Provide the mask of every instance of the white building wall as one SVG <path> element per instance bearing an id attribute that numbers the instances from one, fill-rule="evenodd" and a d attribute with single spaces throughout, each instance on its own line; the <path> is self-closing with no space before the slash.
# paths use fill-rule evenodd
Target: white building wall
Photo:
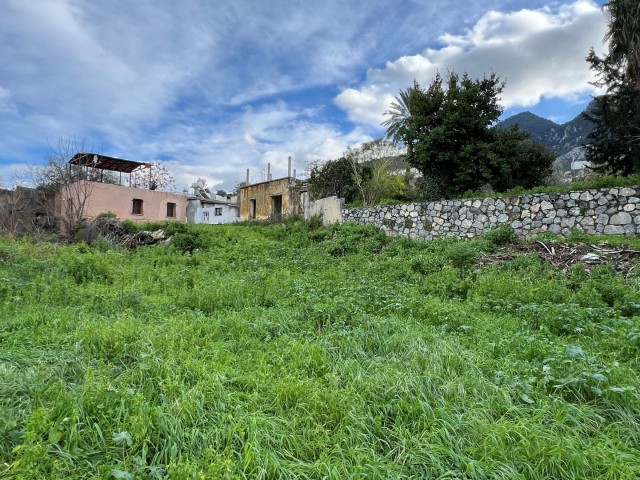
<path id="1" fill-rule="evenodd" d="M 228 205 L 222 204 L 217 205 L 213 204 L 205 207 L 198 207 L 196 210 L 195 223 L 217 224 L 232 223 L 239 220 L 237 207 L 232 207 Z M 216 215 L 216 209 L 221 209 L 220 215 Z"/>

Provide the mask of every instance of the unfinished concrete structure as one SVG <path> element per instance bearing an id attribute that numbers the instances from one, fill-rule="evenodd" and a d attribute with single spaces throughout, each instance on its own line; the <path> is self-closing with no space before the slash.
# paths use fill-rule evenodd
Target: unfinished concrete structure
<path id="1" fill-rule="evenodd" d="M 267 181 L 249 184 L 249 169 L 247 175 L 245 185 L 239 189 L 240 220 L 256 219 L 261 220 L 277 220 L 291 215 L 303 213 L 303 205 L 301 197 L 302 192 L 306 190 L 306 183 L 295 178 L 295 170 L 292 176 L 291 156 L 288 160 L 288 177 L 272 180 L 271 175 L 270 163 L 267 167 Z"/>

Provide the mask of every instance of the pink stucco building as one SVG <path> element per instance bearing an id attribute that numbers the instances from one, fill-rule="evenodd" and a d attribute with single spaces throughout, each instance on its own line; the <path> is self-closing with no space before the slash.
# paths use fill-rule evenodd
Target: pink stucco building
<path id="1" fill-rule="evenodd" d="M 150 164 L 89 153 L 78 153 L 69 163 L 69 169 L 78 180 L 65 186 L 59 191 L 55 202 L 56 213 L 63 218 L 94 218 L 104 212 L 114 212 L 117 218 L 137 221 L 152 221 L 169 220 L 186 221 L 187 207 L 187 199 L 186 195 L 136 187 L 136 177 L 139 181 L 141 176 L 151 175 Z M 103 182 L 106 176 L 111 183 Z M 154 184 L 150 179 L 146 184 Z"/>
<path id="2" fill-rule="evenodd" d="M 59 194 L 57 205 L 58 213 L 63 216 L 69 216 L 70 212 L 82 210 L 83 216 L 87 218 L 94 218 L 104 212 L 113 212 L 121 220 L 127 219 L 137 221 L 150 221 L 171 220 L 186 221 L 187 197 L 181 194 L 148 190 L 120 185 L 108 184 L 81 180 L 63 188 Z M 84 202 L 83 206 L 78 204 Z"/>

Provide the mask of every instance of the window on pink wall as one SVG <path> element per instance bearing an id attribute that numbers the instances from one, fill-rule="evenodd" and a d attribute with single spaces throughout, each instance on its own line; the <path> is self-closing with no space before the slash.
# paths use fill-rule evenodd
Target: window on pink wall
<path id="1" fill-rule="evenodd" d="M 176 203 L 169 203 L 171 202 L 167 203 L 167 217 L 174 218 L 176 217 Z"/>
<path id="2" fill-rule="evenodd" d="M 141 215 L 143 214 L 143 200 L 141 199 L 133 199 L 132 206 L 132 214 Z"/>

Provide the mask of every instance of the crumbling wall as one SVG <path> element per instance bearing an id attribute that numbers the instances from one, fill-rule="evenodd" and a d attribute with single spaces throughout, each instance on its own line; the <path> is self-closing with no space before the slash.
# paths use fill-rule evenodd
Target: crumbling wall
<path id="1" fill-rule="evenodd" d="M 280 213 L 282 217 L 303 213 L 300 196 L 300 191 L 297 180 L 291 177 L 284 178 L 258 183 L 242 187 L 239 192 L 240 204 L 240 220 L 247 220 L 253 218 L 260 220 L 272 219 L 274 217 L 273 204 L 273 197 L 277 197 L 281 196 L 282 200 Z M 255 203 L 255 214 L 252 218 L 251 211 L 251 204 L 253 200 Z"/>
<path id="2" fill-rule="evenodd" d="M 341 211 L 344 206 L 344 199 L 340 199 L 336 196 L 333 196 L 313 201 L 309 200 L 308 194 L 305 194 L 304 207 L 304 218 L 307 220 L 314 216 L 322 216 L 324 226 L 343 220 Z"/>

